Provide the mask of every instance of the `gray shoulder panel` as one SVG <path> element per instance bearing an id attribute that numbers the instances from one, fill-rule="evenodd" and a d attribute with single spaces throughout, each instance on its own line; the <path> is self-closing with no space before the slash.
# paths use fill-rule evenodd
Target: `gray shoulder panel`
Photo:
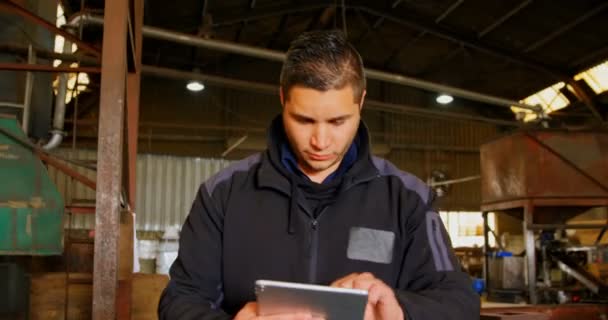
<path id="1" fill-rule="evenodd" d="M 374 166 L 378 169 L 380 176 L 395 176 L 399 178 L 407 189 L 414 191 L 421 197 L 425 204 L 428 204 L 430 192 L 429 187 L 425 183 L 415 176 L 399 169 L 392 163 L 384 159 L 377 157 L 373 156 L 372 159 Z"/>
<path id="2" fill-rule="evenodd" d="M 237 162 L 225 168 L 207 180 L 204 184 L 207 191 L 210 196 L 211 196 L 216 187 L 221 183 L 229 179 L 237 172 L 242 172 L 247 171 L 255 165 L 261 161 L 261 153 L 257 153 L 244 159 Z"/>

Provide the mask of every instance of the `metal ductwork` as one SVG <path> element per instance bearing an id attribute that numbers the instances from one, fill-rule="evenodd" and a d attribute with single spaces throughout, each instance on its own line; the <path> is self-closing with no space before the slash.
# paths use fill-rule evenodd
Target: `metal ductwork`
<path id="1" fill-rule="evenodd" d="M 59 146 L 63 140 L 64 132 L 63 133 L 65 118 L 66 100 L 68 81 L 68 77 L 66 73 L 60 73 L 58 76 L 58 84 L 57 93 L 55 101 L 55 107 L 53 119 L 53 124 L 51 132 L 52 135 L 48 142 L 42 147 L 45 150 L 51 150 Z M 71 53 L 71 43 L 65 38 L 62 53 Z"/>

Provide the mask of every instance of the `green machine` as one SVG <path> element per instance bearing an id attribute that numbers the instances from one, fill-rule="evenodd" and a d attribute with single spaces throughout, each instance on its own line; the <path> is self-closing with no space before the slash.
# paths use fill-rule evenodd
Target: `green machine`
<path id="1" fill-rule="evenodd" d="M 12 135 L 27 140 L 16 119 L 0 116 L 0 255 L 60 255 L 63 251 L 63 226 L 64 204 L 62 197 L 57 188 L 51 180 L 45 167 L 31 149 L 10 137 Z"/>

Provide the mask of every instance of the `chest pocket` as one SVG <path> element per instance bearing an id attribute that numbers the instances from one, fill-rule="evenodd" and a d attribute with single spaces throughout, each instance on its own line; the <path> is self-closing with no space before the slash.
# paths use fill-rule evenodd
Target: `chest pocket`
<path id="1" fill-rule="evenodd" d="M 381 230 L 359 227 L 354 227 L 350 229 L 347 253 L 347 257 L 352 260 L 358 260 L 369 261 L 377 263 L 389 264 L 392 262 L 395 237 L 393 232 Z"/>

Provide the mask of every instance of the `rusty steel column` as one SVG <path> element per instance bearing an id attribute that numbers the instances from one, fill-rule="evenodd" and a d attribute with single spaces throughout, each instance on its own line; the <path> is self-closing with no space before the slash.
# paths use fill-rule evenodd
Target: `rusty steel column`
<path id="1" fill-rule="evenodd" d="M 523 219 L 523 225 L 524 243 L 526 251 L 526 261 L 528 285 L 529 304 L 538 304 L 538 299 L 536 287 L 536 258 L 535 235 L 533 230 L 528 227 L 534 223 L 533 215 L 534 217 L 534 205 L 532 200 L 527 200 L 524 206 Z"/>
<path id="2" fill-rule="evenodd" d="M 133 260 L 134 234 L 136 195 L 136 170 L 139 115 L 140 82 L 141 76 L 142 36 L 144 0 L 131 0 L 130 2 L 132 42 L 129 46 L 133 64 L 127 75 L 126 106 L 126 149 L 125 166 L 123 173 L 126 177 L 125 181 L 127 186 L 127 200 L 130 211 L 124 212 L 121 224 L 121 228 L 117 304 L 117 320 L 131 320 L 132 309 L 131 311 L 133 284 Z"/>
<path id="3" fill-rule="evenodd" d="M 100 95 L 100 108 L 98 140 L 97 180 L 94 258 L 93 293 L 92 320 L 116 319 L 116 301 L 118 281 L 118 248 L 120 216 L 120 198 L 122 183 L 122 160 L 124 109 L 126 74 L 126 58 L 128 1 L 120 0 L 106 0 L 104 10 L 106 22 L 103 29 L 102 68 Z"/>

